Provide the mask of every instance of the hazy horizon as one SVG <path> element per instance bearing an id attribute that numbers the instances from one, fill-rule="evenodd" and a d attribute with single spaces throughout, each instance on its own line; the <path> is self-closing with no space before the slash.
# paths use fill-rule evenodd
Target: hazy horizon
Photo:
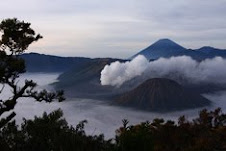
<path id="1" fill-rule="evenodd" d="M 50 1 L 38 0 L 23 0 L 19 1 L 8 0 L 6 1 L 1 1 L 0 19 L 16 17 L 17 19 L 32 23 L 32 27 L 39 33 L 43 35 L 43 39 L 31 46 L 27 52 L 35 52 L 60 56 L 106 57 L 127 58 L 158 40 L 164 38 L 168 38 L 173 40 L 185 47 L 195 49 L 204 46 L 211 46 L 223 49 L 226 48 L 226 19 L 226 0 L 220 0 L 216 1 L 208 0 L 176 0 L 172 1 L 162 0 L 157 1 L 151 0 L 144 0 L 140 1 L 132 0 L 116 1 L 86 0 L 69 0 L 65 1 L 57 0 Z"/>
<path id="2" fill-rule="evenodd" d="M 127 57 L 120 56 L 116 57 L 112 56 L 104 56 L 100 57 L 96 56 L 97 57 L 93 56 L 87 56 L 71 55 L 60 55 L 59 53 L 59 55 L 46 52 L 41 53 L 43 52 L 41 52 L 29 50 L 25 52 L 25 54 L 34 53 L 48 55 L 54 56 L 65 57 L 77 57 L 92 58 L 113 58 L 124 59 L 128 59 L 132 57 L 130 56 L 133 56 L 138 53 L 154 44 L 159 41 L 166 39 L 172 41 L 185 48 L 185 49 L 192 50 L 197 50 L 204 47 L 210 47 L 215 48 L 221 50 L 226 50 L 226 48 L 221 48 L 215 47 L 208 45 L 204 45 L 197 48 L 191 49 L 192 48 L 187 48 L 182 45 L 176 41 L 172 40 L 174 39 L 164 38 L 160 38 L 162 39 L 157 39 L 159 40 L 154 41 L 147 46 L 139 50 L 138 49 L 136 53 L 135 51 L 135 54 L 131 54 Z"/>

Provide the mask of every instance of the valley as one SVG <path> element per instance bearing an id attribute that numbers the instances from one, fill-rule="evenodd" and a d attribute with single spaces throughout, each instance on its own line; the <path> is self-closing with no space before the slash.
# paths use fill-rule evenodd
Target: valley
<path id="1" fill-rule="evenodd" d="M 16 119 L 17 123 L 20 124 L 23 118 L 32 119 L 36 116 L 41 116 L 45 110 L 48 114 L 49 113 L 60 108 L 64 111 L 64 116 L 70 125 L 76 126 L 79 122 L 85 119 L 88 120 L 88 124 L 86 124 L 85 129 L 87 134 L 90 135 L 100 134 L 103 133 L 107 139 L 111 138 L 115 135 L 115 131 L 122 123 L 122 119 L 128 119 L 130 122 L 130 124 L 137 124 L 148 120 L 151 121 L 157 117 L 159 118 L 163 118 L 166 120 L 177 120 L 179 116 L 185 115 L 188 119 L 192 119 L 196 117 L 202 108 L 192 109 L 181 111 L 177 111 L 165 113 L 147 112 L 139 110 L 133 110 L 135 109 L 121 107 L 109 104 L 109 103 L 102 100 L 87 99 L 75 98 L 67 98 L 67 100 L 61 103 L 57 102 L 48 103 L 42 102 L 37 102 L 33 100 L 27 99 L 19 100 L 15 110 L 17 112 Z M 32 79 L 38 83 L 39 83 L 39 89 L 45 88 L 52 91 L 53 87 L 50 84 L 57 81 L 59 74 L 53 73 L 30 73 L 22 76 L 21 81 L 28 79 Z M 226 97 L 226 91 L 222 91 L 217 93 L 205 94 L 204 96 L 212 101 L 212 106 L 206 108 L 210 110 L 214 109 L 221 106 L 223 112 L 226 112 L 226 103 L 224 98 Z"/>
<path id="2" fill-rule="evenodd" d="M 226 51 L 210 47 L 205 47 L 195 50 L 187 49 L 168 39 L 161 39 L 147 48 L 127 60 L 107 58 L 99 58 L 63 57 L 52 56 L 36 54 L 25 54 L 21 56 L 28 63 L 28 72 L 34 73 L 39 72 L 61 72 L 56 81 L 51 84 L 55 89 L 59 90 L 63 89 L 67 97 L 72 98 L 90 99 L 101 100 L 106 103 L 113 105 L 117 105 L 132 107 L 135 109 L 147 111 L 148 104 L 162 104 L 160 105 L 150 105 L 149 111 L 162 112 L 179 111 L 185 109 L 193 109 L 210 105 L 212 100 L 207 100 L 207 98 L 201 97 L 202 94 L 207 93 L 213 93 L 226 90 L 226 85 L 223 81 L 225 81 L 226 73 L 220 69 L 225 66 L 226 62 L 224 59 Z M 166 83 L 160 89 L 158 85 L 154 84 L 150 87 L 144 84 L 145 81 L 154 78 L 165 78 L 179 83 L 181 85 L 172 92 L 167 92 L 175 89 Z M 125 103 L 116 103 L 118 102 L 127 102 L 126 105 L 122 105 Z"/>

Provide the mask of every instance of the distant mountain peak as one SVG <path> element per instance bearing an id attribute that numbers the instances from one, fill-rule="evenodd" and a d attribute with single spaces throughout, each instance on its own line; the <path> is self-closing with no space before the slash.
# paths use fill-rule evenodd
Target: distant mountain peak
<path id="1" fill-rule="evenodd" d="M 157 46 L 162 48 L 163 47 L 168 47 L 168 49 L 172 47 L 173 48 L 184 48 L 175 42 L 171 40 L 166 38 L 167 39 L 161 39 L 156 42 L 149 47 L 156 47 Z"/>
<path id="2" fill-rule="evenodd" d="M 207 54 L 211 56 L 212 57 L 218 56 L 225 57 L 226 57 L 226 52 L 225 54 L 226 50 L 224 49 L 219 49 L 209 46 L 206 46 L 202 47 L 196 50 L 196 51 L 201 52 L 205 54 Z"/>
<path id="3" fill-rule="evenodd" d="M 167 38 L 162 38 L 164 39 L 159 39 L 156 43 L 160 42 L 163 43 L 176 43 L 172 40 Z"/>
<path id="4" fill-rule="evenodd" d="M 198 49 L 199 50 L 216 50 L 216 48 L 209 46 L 204 46 Z"/>
<path id="5" fill-rule="evenodd" d="M 185 48 L 172 40 L 167 38 L 165 38 L 157 41 L 148 47 L 144 49 L 136 54 L 129 58 L 131 60 L 135 58 L 136 56 L 141 55 L 145 56 L 148 60 L 153 60 L 161 58 L 168 58 L 178 56 L 189 56 L 196 60 L 200 60 L 198 61 L 208 58 L 212 58 L 218 56 L 222 56 L 220 57 L 226 58 L 226 49 L 220 49 L 209 46 L 205 46 L 198 49 L 189 49 Z"/>
<path id="6" fill-rule="evenodd" d="M 209 48 L 216 49 L 214 47 L 208 46 L 204 46 L 200 48 L 203 49 L 211 49 Z"/>
<path id="7" fill-rule="evenodd" d="M 150 60 L 151 59 L 156 59 L 160 57 L 166 57 L 166 58 L 178 53 L 182 54 L 187 53 L 184 51 L 188 51 L 186 49 L 175 42 L 169 39 L 165 38 L 166 39 L 161 39 L 151 45 L 130 58 L 131 59 L 135 58 L 136 56 L 141 55 L 145 56 L 146 58 Z"/>

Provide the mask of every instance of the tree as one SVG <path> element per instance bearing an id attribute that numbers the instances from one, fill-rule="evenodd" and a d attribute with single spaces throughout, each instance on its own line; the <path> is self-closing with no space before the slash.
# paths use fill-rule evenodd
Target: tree
<path id="1" fill-rule="evenodd" d="M 63 112 L 60 110 L 56 110 L 49 114 L 45 113 L 40 117 L 36 117 L 32 120 L 24 119 L 19 129 L 15 122 L 15 121 L 9 123 L 0 130 L 0 149 L 6 151 L 51 151 L 49 150 L 56 151 L 69 151 L 73 150 L 80 151 L 113 151 L 114 145 L 111 140 L 105 141 L 103 135 L 87 136 L 85 132 L 84 128 L 86 121 L 81 121 L 75 128 L 69 125 L 63 117 Z"/>
<path id="2" fill-rule="evenodd" d="M 129 121 L 127 120 L 123 120 L 123 127 L 122 127 L 117 130 L 116 131 L 116 150 L 119 151 L 150 151 L 154 150 L 153 142 L 153 138 L 151 126 L 149 122 L 144 122 L 138 125 L 132 126 L 128 126 Z"/>
<path id="3" fill-rule="evenodd" d="M 22 86 L 18 86 L 17 82 L 21 74 L 26 72 L 25 67 L 25 61 L 18 56 L 23 53 L 28 48 L 30 44 L 37 41 L 43 37 L 39 34 L 36 34 L 34 30 L 30 27 L 30 23 L 27 23 L 23 21 L 19 21 L 18 19 L 14 18 L 12 19 L 7 19 L 3 20 L 0 24 L 0 31 L 1 35 L 0 44 L 0 82 L 1 86 L 0 90 L 0 94 L 2 94 L 5 87 L 7 86 L 11 88 L 12 92 L 11 97 L 5 100 L 0 97 L 0 130 L 6 124 L 14 118 L 16 114 L 13 110 L 19 98 L 23 98 L 27 97 L 29 98 L 33 98 L 37 101 L 41 102 L 42 101 L 51 102 L 55 100 L 62 101 L 64 100 L 63 91 L 59 91 L 55 93 L 50 93 L 45 90 L 40 91 L 34 90 L 37 85 L 34 81 L 30 80 L 26 80 Z M 8 113 L 7 117 L 2 118 L 2 114 L 7 112 Z M 10 114 L 8 112 L 13 111 Z"/>

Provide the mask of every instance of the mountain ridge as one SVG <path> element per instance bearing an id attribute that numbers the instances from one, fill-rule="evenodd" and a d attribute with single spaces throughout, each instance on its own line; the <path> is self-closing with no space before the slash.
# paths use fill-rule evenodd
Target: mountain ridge
<path id="1" fill-rule="evenodd" d="M 220 49 L 209 46 L 204 46 L 198 49 L 188 49 L 169 39 L 165 38 L 157 41 L 146 48 L 140 51 L 128 59 L 130 59 L 130 60 L 134 58 L 139 55 L 143 55 L 144 56 L 149 60 L 154 60 L 160 58 L 160 57 L 167 58 L 178 56 L 183 56 L 183 55 L 192 57 L 193 59 L 197 60 L 201 60 L 209 58 L 212 58 L 217 56 L 226 57 L 226 50 L 224 49 Z"/>

